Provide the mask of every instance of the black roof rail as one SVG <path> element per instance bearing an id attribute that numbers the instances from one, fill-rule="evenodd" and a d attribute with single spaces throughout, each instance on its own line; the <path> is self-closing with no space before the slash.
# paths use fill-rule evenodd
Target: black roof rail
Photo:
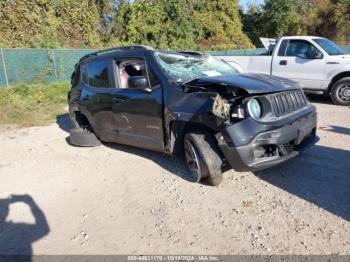
<path id="1" fill-rule="evenodd" d="M 90 57 L 109 52 L 121 50 L 134 50 L 138 49 L 145 50 L 154 50 L 153 47 L 144 45 L 131 45 L 127 46 L 123 46 L 111 48 L 103 50 L 102 50 L 88 54 L 80 58 L 79 62 L 80 62 Z"/>

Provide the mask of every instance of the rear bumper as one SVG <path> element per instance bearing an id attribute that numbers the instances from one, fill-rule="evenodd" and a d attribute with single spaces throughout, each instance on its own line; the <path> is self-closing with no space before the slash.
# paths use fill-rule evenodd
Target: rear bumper
<path id="1" fill-rule="evenodd" d="M 309 146 L 315 144 L 318 140 L 316 135 L 317 115 L 315 108 L 311 105 L 303 114 L 296 119 L 291 118 L 283 123 L 267 124 L 260 123 L 250 119 L 246 119 L 223 130 L 217 137 L 219 146 L 229 164 L 237 171 L 256 171 L 268 168 L 277 165 L 290 159 L 296 156 L 303 150 Z"/>

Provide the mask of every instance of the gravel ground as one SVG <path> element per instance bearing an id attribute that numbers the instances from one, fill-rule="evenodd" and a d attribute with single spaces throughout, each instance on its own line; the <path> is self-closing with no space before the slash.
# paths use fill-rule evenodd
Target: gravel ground
<path id="1" fill-rule="evenodd" d="M 119 145 L 106 145 L 95 148 L 79 148 L 68 145 L 66 141 L 69 124 L 66 117 L 59 118 L 56 125 L 18 129 L 2 127 L 0 131 L 1 148 L 0 169 L 0 251 L 9 253 L 58 254 L 350 254 L 350 108 L 331 105 L 329 100 L 315 100 L 319 115 L 319 143 L 300 156 L 280 166 L 258 173 L 239 173 L 228 170 L 222 184 L 216 188 L 188 182 L 186 178 L 186 171 L 181 161 L 158 153 Z M 8 199 L 12 194 L 28 196 L 19 196 Z M 9 205 L 9 214 L 4 213 Z"/>

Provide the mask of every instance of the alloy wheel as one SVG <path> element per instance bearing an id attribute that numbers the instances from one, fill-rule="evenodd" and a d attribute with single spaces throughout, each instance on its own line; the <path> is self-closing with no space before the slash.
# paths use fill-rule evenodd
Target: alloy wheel
<path id="1" fill-rule="evenodd" d="M 194 182 L 199 182 L 201 179 L 201 168 L 200 163 L 199 156 L 195 148 L 192 143 L 188 140 L 185 140 L 184 147 L 186 162 L 189 169 L 190 170 L 191 178 Z"/>
<path id="2" fill-rule="evenodd" d="M 339 87 L 337 91 L 336 90 L 336 95 L 339 100 L 343 102 L 350 102 L 350 83 L 348 82 Z"/>

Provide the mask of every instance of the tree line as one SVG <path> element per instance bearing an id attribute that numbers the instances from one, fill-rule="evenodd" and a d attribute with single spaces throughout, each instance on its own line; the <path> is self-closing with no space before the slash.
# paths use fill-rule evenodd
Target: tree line
<path id="1" fill-rule="evenodd" d="M 341 44 L 350 44 L 350 0 L 265 0 L 264 5 L 251 5 L 246 13 L 241 12 L 243 30 L 255 45 L 259 44 L 259 37 L 275 37 L 287 35 L 313 35 L 326 37 Z"/>
<path id="2" fill-rule="evenodd" d="M 149 45 L 160 48 L 171 49 L 218 50 L 244 48 L 251 48 L 259 43 L 258 37 L 275 37 L 283 35 L 306 34 L 322 35 L 342 43 L 348 43 L 350 39 L 349 27 L 350 9 L 350 0 L 267 0 L 261 5 L 251 5 L 247 11 L 243 11 L 237 0 L 78 0 L 1 0 L 0 5 L 0 47 L 7 47 L 78 48 L 101 48 L 135 43 Z"/>

